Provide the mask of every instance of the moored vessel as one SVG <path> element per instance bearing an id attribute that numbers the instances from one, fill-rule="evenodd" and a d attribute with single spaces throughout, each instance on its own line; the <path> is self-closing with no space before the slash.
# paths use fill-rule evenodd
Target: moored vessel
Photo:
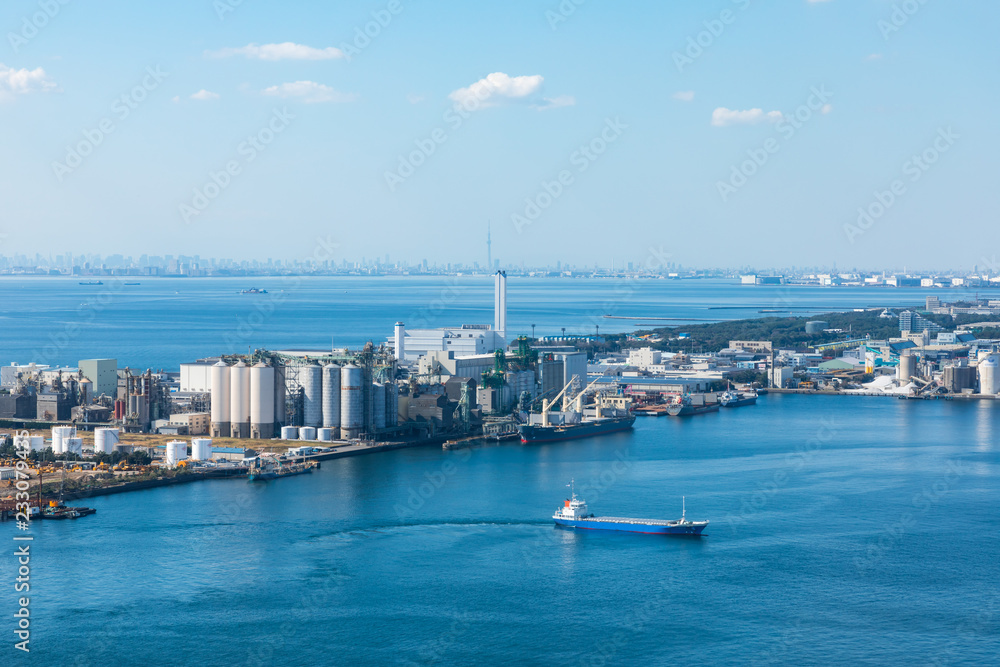
<path id="1" fill-rule="evenodd" d="M 679 396 L 673 401 L 667 404 L 667 414 L 674 417 L 695 415 L 719 411 L 719 404 L 717 401 L 707 402 L 704 395 L 698 395 L 697 399 L 688 394 L 683 396 Z"/>
<path id="2" fill-rule="evenodd" d="M 756 392 L 742 394 L 738 392 L 730 390 L 725 392 L 720 396 L 719 400 L 720 406 L 728 408 L 752 405 L 756 403 L 758 396 Z"/>

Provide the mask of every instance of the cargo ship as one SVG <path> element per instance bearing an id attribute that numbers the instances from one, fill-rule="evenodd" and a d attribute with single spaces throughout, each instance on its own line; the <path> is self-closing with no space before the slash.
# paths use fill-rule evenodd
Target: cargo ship
<path id="1" fill-rule="evenodd" d="M 667 414 L 674 417 L 681 416 L 689 416 L 719 411 L 719 402 L 713 402 L 709 403 L 704 400 L 704 395 L 700 395 L 697 401 L 693 399 L 690 395 L 686 395 L 677 398 L 676 400 L 667 404 Z"/>
<path id="2" fill-rule="evenodd" d="M 590 513 L 584 500 L 576 496 L 574 488 L 570 499 L 565 500 L 564 505 L 557 509 L 553 517 L 556 524 L 560 526 L 589 530 L 604 530 L 650 534 L 692 536 L 701 536 L 709 521 L 691 521 L 686 519 L 686 502 L 682 496 L 682 518 L 675 520 L 665 520 L 617 517 L 598 517 Z"/>
<path id="3" fill-rule="evenodd" d="M 259 457 L 250 463 L 249 471 L 247 476 L 249 481 L 263 481 L 307 473 L 311 473 L 316 464 L 312 463 L 295 463 L 285 464 L 278 460 L 270 458 L 263 460 Z"/>
<path id="4" fill-rule="evenodd" d="M 555 425 L 545 425 L 523 424 L 519 425 L 520 440 L 524 444 L 554 442 L 613 433 L 631 429 L 635 420 L 635 415 L 582 420 L 575 423 L 567 423 Z"/>
<path id="5" fill-rule="evenodd" d="M 722 407 L 731 408 L 752 405 L 756 403 L 758 396 L 756 392 L 747 394 L 743 394 L 733 391 L 727 391 L 720 396 L 719 402 Z"/>

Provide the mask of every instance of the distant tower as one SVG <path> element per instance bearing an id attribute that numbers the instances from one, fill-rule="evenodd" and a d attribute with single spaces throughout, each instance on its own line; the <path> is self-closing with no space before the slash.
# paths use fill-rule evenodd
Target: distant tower
<path id="1" fill-rule="evenodd" d="M 488 221 L 487 247 L 488 253 L 488 261 L 487 266 L 488 270 L 493 271 L 493 265 L 491 249 L 491 234 L 490 221 Z"/>
<path id="2" fill-rule="evenodd" d="M 495 298 L 494 321 L 494 331 L 498 332 L 501 338 L 505 338 L 507 314 L 506 285 L 506 273 L 502 271 L 497 271 L 495 275 Z"/>

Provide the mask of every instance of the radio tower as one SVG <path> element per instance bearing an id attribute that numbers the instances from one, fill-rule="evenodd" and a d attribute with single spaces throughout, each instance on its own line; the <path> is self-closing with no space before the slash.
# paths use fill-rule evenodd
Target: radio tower
<path id="1" fill-rule="evenodd" d="M 492 273 L 493 270 L 493 266 L 491 250 L 491 236 L 490 221 L 488 221 L 487 247 L 488 253 L 488 263 L 487 270 Z"/>

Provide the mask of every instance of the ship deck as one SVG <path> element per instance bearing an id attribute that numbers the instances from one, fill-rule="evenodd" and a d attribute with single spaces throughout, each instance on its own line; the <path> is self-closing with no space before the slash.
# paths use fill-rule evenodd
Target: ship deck
<path id="1" fill-rule="evenodd" d="M 605 517 L 591 517 L 578 519 L 578 521 L 586 521 L 604 523 L 620 523 L 640 525 L 659 526 L 673 526 L 681 524 L 679 520 L 667 520 L 645 519 L 633 518 L 611 517 Z M 691 522 L 696 524 L 701 522 Z"/>

